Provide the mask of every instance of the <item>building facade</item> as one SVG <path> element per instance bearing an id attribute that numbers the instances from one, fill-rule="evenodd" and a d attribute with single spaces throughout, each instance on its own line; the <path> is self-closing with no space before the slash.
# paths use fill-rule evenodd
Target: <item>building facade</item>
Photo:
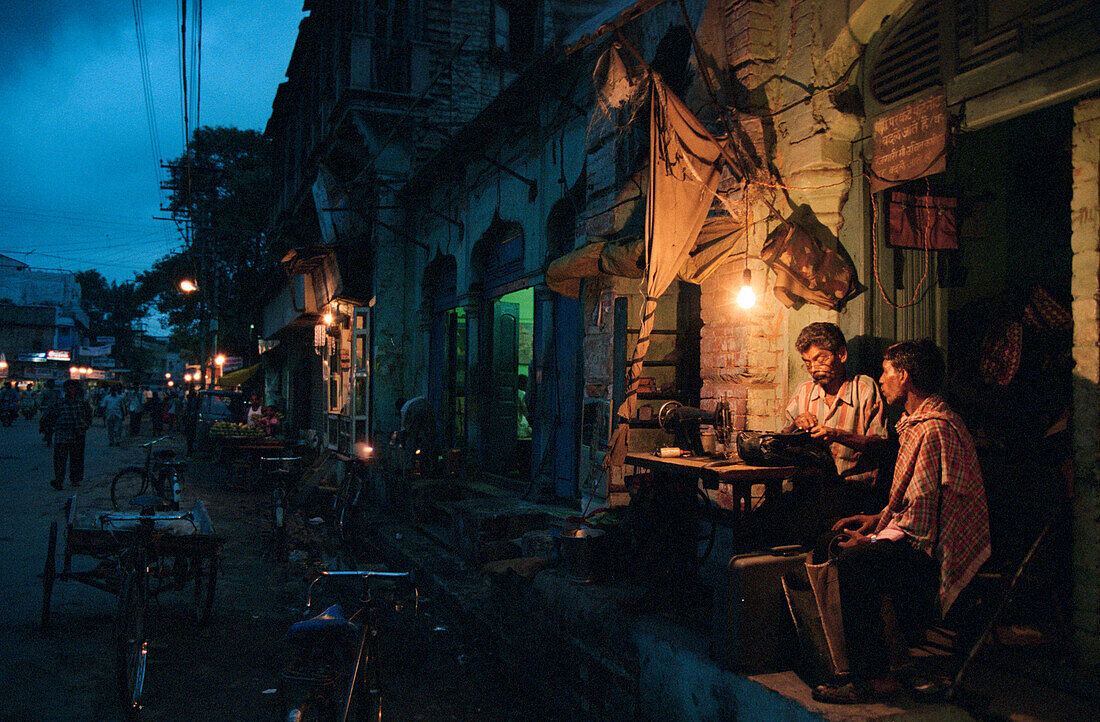
<path id="1" fill-rule="evenodd" d="M 468 469 L 563 498 L 609 498 L 619 480 L 601 464 L 620 403 L 628 396 L 627 366 L 640 335 L 651 339 L 636 380 L 629 444 L 647 450 L 661 438 L 651 419 L 669 399 L 707 409 L 724 400 L 739 428 L 776 429 L 790 391 L 806 378 L 792 340 L 809 321 L 834 320 L 850 338 L 853 369 L 876 376 L 881 350 L 895 340 L 931 337 L 949 354 L 951 396 L 983 445 L 990 501 L 1001 549 L 1019 544 L 1026 519 L 1049 519 L 1065 502 L 1073 511 L 1062 522 L 1074 632 L 1081 651 L 1100 658 L 1100 479 L 1095 443 L 1100 427 L 1097 280 L 1100 276 L 1100 34 L 1088 3 L 949 0 L 718 0 L 584 3 L 390 2 L 307 3 L 307 17 L 267 129 L 279 152 L 281 192 L 272 227 L 296 242 L 282 299 L 271 303 L 265 333 L 281 357 L 268 371 L 305 429 L 337 425 L 331 440 L 375 439 L 394 426 L 394 399 L 425 394 L 435 407 L 445 448 L 464 449 Z M 688 247 L 658 299 L 645 289 L 647 214 L 654 168 L 681 169 L 680 180 L 702 183 L 700 168 L 713 170 Z M 716 157 L 700 167 L 655 145 L 645 87 L 665 87 Z M 750 310 L 736 305 L 733 294 L 747 281 L 760 299 Z"/>

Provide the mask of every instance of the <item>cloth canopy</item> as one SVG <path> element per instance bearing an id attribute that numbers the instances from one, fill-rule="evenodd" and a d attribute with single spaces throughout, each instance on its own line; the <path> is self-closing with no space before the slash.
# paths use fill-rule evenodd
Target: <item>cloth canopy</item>
<path id="1" fill-rule="evenodd" d="M 658 300 L 688 261 L 705 222 L 721 177 L 720 161 L 722 149 L 718 142 L 655 73 L 649 73 L 650 108 L 649 129 L 649 180 L 647 188 L 645 222 L 646 296 L 643 306 L 638 339 L 631 362 L 625 399 L 617 411 L 619 423 L 612 437 L 604 466 L 619 466 L 624 463 L 627 450 L 628 421 L 634 414 L 643 362 L 648 350 Z"/>
<path id="2" fill-rule="evenodd" d="M 215 385 L 224 389 L 232 389 L 245 383 L 253 377 L 262 368 L 262 364 L 256 364 L 251 366 L 227 373 L 220 377 Z"/>

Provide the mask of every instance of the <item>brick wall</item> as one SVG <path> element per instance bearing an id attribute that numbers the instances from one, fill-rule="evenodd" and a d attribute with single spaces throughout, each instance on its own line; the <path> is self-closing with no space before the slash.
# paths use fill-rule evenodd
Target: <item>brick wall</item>
<path id="1" fill-rule="evenodd" d="M 1100 479 L 1097 456 L 1100 419 L 1100 351 L 1098 347 L 1100 322 L 1100 177 L 1100 98 L 1080 101 L 1076 106 L 1072 156 L 1073 164 L 1072 230 L 1073 270 L 1072 278 L 1075 370 L 1074 411 L 1076 482 L 1076 496 L 1074 500 L 1074 624 L 1079 651 L 1091 662 L 1100 661 Z"/>

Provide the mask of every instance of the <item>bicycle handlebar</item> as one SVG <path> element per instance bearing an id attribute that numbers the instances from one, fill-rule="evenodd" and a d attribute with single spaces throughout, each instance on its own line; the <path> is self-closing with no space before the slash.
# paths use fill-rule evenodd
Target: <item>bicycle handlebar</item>
<path id="1" fill-rule="evenodd" d="M 170 438 L 169 434 L 142 444 L 140 445 L 142 448 L 149 447 L 158 443 L 166 440 Z"/>
<path id="2" fill-rule="evenodd" d="M 310 584 L 307 593 L 307 614 L 312 606 L 312 594 L 314 586 L 325 577 L 350 578 L 363 578 L 365 583 L 374 578 L 390 581 L 411 580 L 411 572 L 360 571 L 356 570 L 342 571 L 328 571 L 322 570 L 319 574 Z M 414 592 L 418 601 L 418 593 L 414 586 Z"/>

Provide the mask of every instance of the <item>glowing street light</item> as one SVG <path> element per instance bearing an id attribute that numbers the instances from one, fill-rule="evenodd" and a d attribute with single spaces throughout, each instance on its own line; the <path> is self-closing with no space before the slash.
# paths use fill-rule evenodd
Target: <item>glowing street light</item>
<path id="1" fill-rule="evenodd" d="M 224 366 L 225 362 L 226 362 L 226 358 L 224 354 L 219 354 L 215 357 L 214 361 L 217 366 L 220 367 Z"/>
<path id="2" fill-rule="evenodd" d="M 185 279 L 180 281 L 179 286 L 181 290 L 185 293 L 191 293 L 197 291 L 198 287 L 195 282 L 189 279 Z"/>

